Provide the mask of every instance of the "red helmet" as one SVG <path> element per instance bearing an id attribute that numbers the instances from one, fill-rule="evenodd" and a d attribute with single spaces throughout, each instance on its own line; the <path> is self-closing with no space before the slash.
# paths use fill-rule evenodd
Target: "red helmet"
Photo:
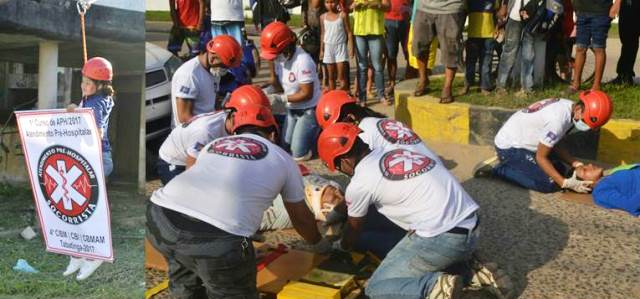
<path id="1" fill-rule="evenodd" d="M 580 100 L 583 102 L 584 106 L 582 117 L 583 122 L 593 129 L 600 127 L 607 123 L 612 113 L 613 107 L 612 101 L 608 95 L 601 91 L 591 90 L 581 92 L 579 96 Z"/>
<path id="2" fill-rule="evenodd" d="M 259 127 L 266 128 L 273 126 L 277 129 L 277 124 L 275 119 L 270 109 L 262 105 L 248 104 L 243 107 L 243 109 L 235 113 L 233 119 L 233 125 L 232 132 L 234 132 L 239 128 L 247 125 L 251 125 Z"/>
<path id="3" fill-rule="evenodd" d="M 225 103 L 224 108 L 229 109 L 234 109 L 238 111 L 245 106 L 250 105 L 259 105 L 264 106 L 271 109 L 270 101 L 264 93 L 260 88 L 254 85 L 243 85 L 232 92 L 232 93 L 228 101 Z"/>
<path id="4" fill-rule="evenodd" d="M 328 92 L 321 96 L 318 103 L 316 107 L 316 119 L 320 127 L 324 129 L 325 127 L 329 125 L 337 122 L 340 116 L 341 109 L 344 105 L 357 102 L 353 97 L 349 96 L 347 92 L 343 90 L 334 90 Z"/>
<path id="5" fill-rule="evenodd" d="M 348 153 L 354 144 L 357 137 L 362 131 L 355 125 L 347 123 L 333 123 L 323 130 L 318 139 L 318 150 L 319 156 L 325 163 L 328 169 L 335 172 L 335 159 L 339 156 Z"/>
<path id="6" fill-rule="evenodd" d="M 88 60 L 87 60 L 82 69 L 82 75 L 94 80 L 101 81 L 111 81 L 113 76 L 113 71 L 111 63 L 107 59 L 100 57 L 94 57 Z"/>
<path id="7" fill-rule="evenodd" d="M 219 35 L 214 38 L 208 42 L 206 47 L 208 52 L 217 54 L 222 61 L 224 65 L 230 68 L 234 68 L 239 66 L 241 62 L 243 54 L 242 48 L 238 42 L 232 37 L 228 35 Z"/>
<path id="8" fill-rule="evenodd" d="M 269 60 L 273 60 L 279 54 L 289 45 L 295 41 L 294 33 L 289 28 L 286 24 L 278 21 L 274 21 L 267 25 L 262 31 L 260 39 L 260 47 L 261 52 L 260 56 L 264 59 Z"/>

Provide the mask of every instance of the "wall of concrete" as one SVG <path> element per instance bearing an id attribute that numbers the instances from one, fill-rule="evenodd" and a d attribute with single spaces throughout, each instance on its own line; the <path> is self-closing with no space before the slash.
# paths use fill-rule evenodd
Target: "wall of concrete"
<path id="1" fill-rule="evenodd" d="M 493 145 L 494 137 L 503 124 L 517 110 L 500 108 L 471 105 L 463 103 L 439 104 L 439 99 L 429 96 L 413 97 L 413 91 L 416 81 L 410 80 L 397 84 L 395 90 L 395 118 L 411 127 L 422 139 L 461 144 Z M 600 161 L 614 164 L 631 163 L 640 161 L 640 121 L 636 120 L 612 119 L 598 131 L 580 132 L 573 129 L 563 141 L 575 157 Z"/>

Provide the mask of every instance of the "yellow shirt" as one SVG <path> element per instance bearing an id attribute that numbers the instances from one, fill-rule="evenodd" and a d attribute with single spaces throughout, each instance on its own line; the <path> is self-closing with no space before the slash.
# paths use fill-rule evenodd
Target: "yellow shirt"
<path id="1" fill-rule="evenodd" d="M 474 12 L 469 14 L 468 32 L 468 37 L 473 38 L 493 38 L 493 34 L 495 29 L 494 18 L 493 13 L 478 12 Z"/>
<path id="2" fill-rule="evenodd" d="M 360 9 L 353 12 L 354 27 L 353 32 L 354 35 L 362 36 L 369 35 L 384 35 L 384 12 L 379 9 L 365 8 L 367 9 Z"/>

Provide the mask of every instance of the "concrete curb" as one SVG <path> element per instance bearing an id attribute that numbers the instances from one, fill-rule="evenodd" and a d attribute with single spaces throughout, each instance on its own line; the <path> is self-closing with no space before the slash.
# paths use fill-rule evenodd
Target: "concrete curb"
<path id="1" fill-rule="evenodd" d="M 489 107 L 473 105 L 464 103 L 440 104 L 438 98 L 428 95 L 417 97 L 413 96 L 413 88 L 416 83 L 415 79 L 396 84 L 395 93 L 395 118 L 409 126 L 424 139 L 429 140 L 461 144 L 492 145 L 495 135 L 502 125 L 516 110 L 497 107 Z M 628 163 L 640 161 L 640 120 L 612 119 L 598 131 L 582 132 L 572 130 L 566 139 L 567 143 L 573 154 L 580 158 L 596 160 L 613 164 Z"/>

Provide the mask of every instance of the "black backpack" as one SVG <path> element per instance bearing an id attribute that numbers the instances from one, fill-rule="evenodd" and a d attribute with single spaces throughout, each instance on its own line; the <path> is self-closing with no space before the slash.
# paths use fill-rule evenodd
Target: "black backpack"
<path id="1" fill-rule="evenodd" d="M 290 16 L 287 10 L 281 3 L 279 0 L 258 0 L 253 6 L 252 12 L 253 14 L 254 23 L 259 25 L 265 26 L 275 20 L 286 23 L 290 20 Z"/>

